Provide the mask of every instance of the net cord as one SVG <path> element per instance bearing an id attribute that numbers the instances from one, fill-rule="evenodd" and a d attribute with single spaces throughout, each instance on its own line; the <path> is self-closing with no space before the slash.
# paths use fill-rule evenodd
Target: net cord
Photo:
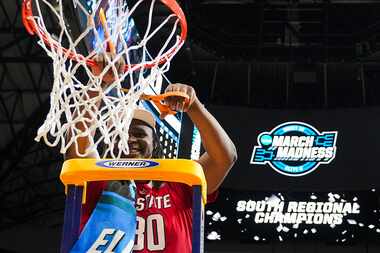
<path id="1" fill-rule="evenodd" d="M 79 157 L 85 157 L 95 150 L 101 143 L 105 144 L 104 157 L 120 158 L 124 154 L 128 154 L 128 129 L 132 119 L 132 112 L 136 108 L 136 104 L 146 87 L 155 82 L 158 74 L 162 75 L 170 69 L 170 61 L 174 56 L 173 52 L 183 45 L 183 41 L 177 35 L 175 44 L 168 49 L 170 42 L 173 38 L 178 27 L 179 19 L 175 21 L 172 30 L 167 39 L 154 58 L 149 57 L 147 50 L 147 43 L 172 19 L 177 17 L 173 14 L 169 15 L 160 25 L 152 29 L 152 19 L 155 0 L 150 4 L 148 23 L 143 37 L 139 44 L 128 46 L 123 37 L 123 23 L 127 22 L 137 7 L 143 0 L 138 1 L 130 10 L 120 8 L 121 16 L 117 21 L 113 33 L 117 36 L 111 36 L 103 41 L 95 26 L 95 14 L 100 5 L 100 0 L 94 8 L 91 15 L 77 0 L 73 0 L 75 8 L 79 8 L 86 14 L 90 21 L 87 28 L 73 41 L 65 23 L 62 0 L 58 1 L 59 7 L 57 11 L 47 0 L 35 0 L 38 15 L 33 18 L 38 25 L 37 34 L 40 38 L 39 44 L 53 60 L 53 68 L 54 82 L 50 96 L 51 106 L 48 114 L 44 122 L 38 131 L 35 139 L 39 142 L 42 138 L 48 146 L 57 146 L 60 142 L 60 153 L 66 153 L 70 146 L 75 146 Z M 97 54 L 97 50 L 106 51 L 106 43 L 115 38 L 121 43 L 122 49 L 112 60 L 106 53 L 105 58 L 106 66 L 98 76 L 94 76 L 88 64 L 92 57 Z M 46 5 L 59 21 L 61 30 L 58 36 L 54 37 L 47 30 L 43 18 L 40 1 Z M 89 52 L 88 56 L 79 55 L 77 49 L 79 45 L 91 31 L 93 33 L 96 41 L 103 43 L 97 43 L 93 51 Z M 102 79 L 111 70 L 117 80 L 103 90 Z M 132 51 L 142 49 L 141 63 L 133 64 L 130 58 Z M 119 76 L 116 64 L 121 58 L 125 58 L 128 68 Z M 79 152 L 79 145 L 78 140 L 83 137 L 88 138 L 89 146 L 83 153 Z M 79 70 L 84 69 L 89 81 L 84 85 L 76 76 Z M 121 91 L 122 83 L 126 79 L 130 81 L 131 87 L 129 91 L 125 92 Z M 148 78 L 143 75 L 148 67 L 152 69 Z M 65 39 L 69 45 L 67 50 L 61 47 Z M 166 59 L 162 65 L 154 60 L 162 58 Z M 91 98 L 88 92 L 98 92 L 97 96 Z M 138 72 L 138 81 L 134 82 L 133 75 Z M 116 91 L 116 95 L 108 95 L 112 90 Z M 99 138 L 95 140 L 93 136 L 98 132 Z M 77 56 L 72 59 L 72 54 Z M 83 129 L 79 129 L 79 124 Z"/>

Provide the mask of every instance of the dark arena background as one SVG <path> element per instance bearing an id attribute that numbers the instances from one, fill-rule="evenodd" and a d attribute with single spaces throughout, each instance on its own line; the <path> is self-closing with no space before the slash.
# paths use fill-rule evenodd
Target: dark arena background
<path id="1" fill-rule="evenodd" d="M 220 189 L 217 201 L 206 206 L 205 235 L 205 252 L 258 253 L 295 253 L 302 252 L 325 253 L 380 253 L 380 99 L 380 0 L 178 0 L 188 20 L 189 32 L 185 45 L 174 59 L 167 77 L 173 82 L 187 83 L 195 88 L 200 99 L 224 127 L 233 140 L 238 150 L 238 160 Z M 63 221 L 65 190 L 58 178 L 63 160 L 58 150 L 34 141 L 38 126 L 42 123 L 49 107 L 49 95 L 53 81 L 51 60 L 36 43 L 36 38 L 28 35 L 21 22 L 21 0 L 0 0 L 0 252 L 19 253 L 34 252 L 49 253 L 58 252 Z M 176 118 L 174 123 L 165 121 L 159 123 L 161 140 L 166 144 L 166 157 L 196 158 L 201 151 L 198 134 L 185 115 Z M 167 13 L 163 10 L 156 15 L 157 23 Z"/>

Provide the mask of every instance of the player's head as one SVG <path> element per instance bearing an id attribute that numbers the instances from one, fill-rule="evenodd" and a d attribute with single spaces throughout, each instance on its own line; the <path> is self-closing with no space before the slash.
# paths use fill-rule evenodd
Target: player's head
<path id="1" fill-rule="evenodd" d="M 162 158 L 163 156 L 162 148 L 159 139 L 155 130 L 155 120 L 153 116 L 149 111 L 142 109 L 136 109 L 129 129 L 129 139 L 128 144 L 130 153 L 127 157 L 140 158 Z"/>

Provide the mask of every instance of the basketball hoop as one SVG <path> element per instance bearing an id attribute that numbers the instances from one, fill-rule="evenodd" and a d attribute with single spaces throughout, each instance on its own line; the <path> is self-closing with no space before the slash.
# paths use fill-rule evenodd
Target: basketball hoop
<path id="1" fill-rule="evenodd" d="M 33 10 L 32 0 L 23 0 L 22 11 L 22 20 L 26 29 L 30 35 L 37 35 L 45 45 L 58 51 L 62 51 L 67 57 L 77 61 L 85 61 L 89 66 L 96 65 L 94 61 L 82 55 L 61 46 L 60 42 L 55 40 L 49 33 L 44 25 L 42 16 L 37 15 L 33 15 Z M 138 64 L 125 65 L 125 72 L 130 68 L 137 69 L 143 65 L 147 68 L 151 68 L 157 65 L 163 64 L 171 59 L 178 51 L 182 46 L 186 39 L 187 35 L 187 22 L 183 11 L 175 0 L 159 0 L 171 10 L 180 23 L 181 29 L 181 33 L 175 45 L 171 47 L 168 51 L 151 61 L 145 62 Z M 143 0 L 139 0 L 132 9 L 135 9 Z M 47 3 L 47 0 L 34 0 L 38 2 L 41 1 Z M 72 0 L 75 3 L 81 0 Z M 150 16 L 150 21 L 151 21 L 152 16 Z M 95 2 L 102 2 L 100 0 Z M 128 15 L 131 16 L 133 12 Z"/>
<path id="2" fill-rule="evenodd" d="M 155 87 L 156 79 L 169 70 L 171 60 L 185 42 L 187 31 L 187 25 L 185 15 L 175 0 L 151 0 L 144 35 L 133 35 L 134 20 L 136 11 L 145 0 L 139 0 L 132 6 L 127 6 L 126 0 L 69 0 L 73 4 L 68 8 L 68 0 L 23 0 L 22 17 L 25 28 L 32 35 L 38 36 L 40 45 L 53 60 L 54 80 L 52 91 L 50 95 L 51 105 L 50 110 L 43 124 L 38 130 L 36 141 L 43 139 L 47 145 L 52 146 L 60 145 L 60 152 L 65 153 L 70 146 L 74 145 L 78 146 L 78 138 L 89 137 L 90 147 L 83 153 L 79 153 L 77 147 L 78 156 L 84 157 L 97 148 L 100 143 L 104 143 L 108 152 L 104 156 L 119 158 L 124 154 L 128 154 L 128 129 L 132 119 L 133 111 L 137 106 L 137 102 L 141 99 L 151 100 L 162 110 L 167 110 L 160 102 L 166 97 L 162 94 L 156 98 L 144 95 L 144 90 L 150 86 Z M 105 54 L 105 67 L 98 77 L 93 74 L 90 67 L 96 64 L 92 58 L 97 54 L 106 52 L 110 50 L 116 56 L 112 58 Z M 153 19 L 154 7 L 159 4 L 165 5 L 170 12 L 160 25 L 153 27 Z M 168 31 L 167 39 L 154 55 L 149 52 L 149 44 L 153 38 L 164 31 Z M 110 71 L 118 78 L 103 91 L 102 84 L 103 77 Z M 115 64 L 123 58 L 126 64 L 124 71 L 120 76 Z M 79 28 L 75 30 L 70 24 L 75 19 L 79 20 L 78 24 Z M 59 28 L 52 31 L 47 31 L 50 23 L 50 27 Z M 97 92 L 96 98 L 88 95 L 92 92 Z M 84 130 L 77 127 L 78 123 L 85 126 Z M 178 97 L 183 94 L 170 94 Z M 116 155 L 112 150 L 119 150 Z M 52 24 L 51 19 L 57 21 Z M 94 134 L 100 136 L 95 139 Z"/>

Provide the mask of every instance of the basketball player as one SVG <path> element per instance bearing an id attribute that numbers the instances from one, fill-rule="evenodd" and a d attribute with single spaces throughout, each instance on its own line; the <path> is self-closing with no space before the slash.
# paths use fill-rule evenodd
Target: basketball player
<path id="1" fill-rule="evenodd" d="M 189 253 L 193 250 L 191 244 L 192 228 L 192 188 L 184 184 L 168 182 L 136 182 L 137 192 L 135 205 L 137 213 L 137 224 L 133 252 L 144 253 L 152 252 L 179 253 Z M 173 110 L 186 112 L 199 131 L 205 151 L 198 161 L 203 168 L 207 183 L 208 200 L 215 199 L 215 193 L 237 158 L 236 148 L 227 134 L 218 122 L 203 105 L 198 99 L 195 91 L 191 86 L 177 83 L 168 86 L 164 92 L 177 91 L 186 93 L 189 97 L 189 103 L 185 104 L 181 97 L 171 97 L 164 102 Z M 129 147 L 130 153 L 126 158 L 162 158 L 163 156 L 155 129 L 155 121 L 152 115 L 148 111 L 137 109 L 129 129 Z M 90 182 L 87 189 L 87 201 L 82 210 L 81 227 L 86 223 L 98 200 L 103 190 L 112 188 L 114 192 L 121 192 L 129 187 L 129 183 L 123 182 L 112 182 L 112 185 L 102 182 Z M 91 68 L 95 75 L 100 75 L 105 58 L 101 55 L 95 58 L 97 65 Z M 106 86 L 115 81 L 112 72 L 105 74 L 103 81 Z M 77 158 L 76 149 L 73 144 L 66 155 L 65 159 Z M 84 151 L 88 145 L 88 139 L 84 137 L 79 140 L 79 150 Z M 100 157 L 96 151 L 88 156 L 95 159 Z M 123 69 L 123 62 L 118 62 L 117 69 Z M 97 94 L 89 94 L 93 97 Z"/>

